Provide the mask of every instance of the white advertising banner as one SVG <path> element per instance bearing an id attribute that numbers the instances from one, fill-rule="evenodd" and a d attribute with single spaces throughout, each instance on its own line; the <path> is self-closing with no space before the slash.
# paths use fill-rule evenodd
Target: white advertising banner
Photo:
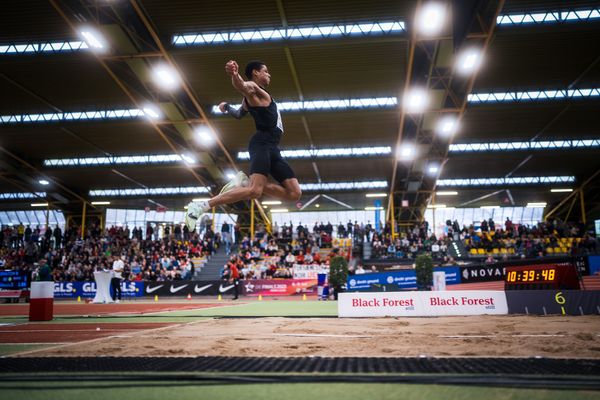
<path id="1" fill-rule="evenodd" d="M 398 316 L 452 316 L 493 314 L 497 315 L 508 314 L 508 310 L 505 291 L 448 291 L 422 292 L 412 291 L 412 292 L 340 293 L 338 299 L 338 317 L 375 317 Z"/>
<path id="2" fill-rule="evenodd" d="M 325 265 L 313 264 L 304 265 L 298 264 L 293 265 L 293 279 L 317 279 L 319 273 L 323 273 L 328 274 L 329 272 L 329 266 Z"/>

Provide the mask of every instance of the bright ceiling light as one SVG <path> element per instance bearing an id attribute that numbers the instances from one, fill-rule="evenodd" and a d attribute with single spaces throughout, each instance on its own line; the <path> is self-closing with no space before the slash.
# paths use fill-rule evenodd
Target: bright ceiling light
<path id="1" fill-rule="evenodd" d="M 435 195 L 440 196 L 453 196 L 458 195 L 458 192 L 456 191 L 439 191 L 435 193 L 437 194 Z"/>
<path id="2" fill-rule="evenodd" d="M 94 205 L 110 205 L 110 201 L 92 201 L 91 204 Z"/>
<path id="3" fill-rule="evenodd" d="M 282 208 L 278 208 L 280 209 L 271 209 L 271 213 L 283 213 L 288 212 L 288 209 Z"/>
<path id="4" fill-rule="evenodd" d="M 426 90 L 419 88 L 413 88 L 405 94 L 404 99 L 403 105 L 406 112 L 411 113 L 419 113 L 424 111 L 428 104 L 429 100 L 428 95 Z"/>
<path id="5" fill-rule="evenodd" d="M 366 197 L 371 198 L 383 197 L 387 197 L 387 193 L 368 193 L 367 192 Z"/>
<path id="6" fill-rule="evenodd" d="M 230 180 L 235 178 L 236 174 L 234 171 L 227 171 L 225 175 L 226 175 L 226 178 Z"/>
<path id="7" fill-rule="evenodd" d="M 437 164 L 433 164 L 428 167 L 428 172 L 433 175 L 437 173 L 439 170 L 439 166 Z"/>
<path id="8" fill-rule="evenodd" d="M 39 182 L 39 184 L 44 185 L 48 185 L 51 183 L 47 180 L 45 179 L 41 179 L 37 182 Z"/>
<path id="9" fill-rule="evenodd" d="M 181 80 L 179 75 L 177 71 L 173 68 L 167 65 L 159 65 L 154 68 L 152 73 L 155 84 L 160 87 L 167 90 L 172 90 L 179 86 Z"/>
<path id="10" fill-rule="evenodd" d="M 104 51 L 107 47 L 106 42 L 100 33 L 96 29 L 89 27 L 81 28 L 80 33 L 83 39 L 90 49 L 97 51 Z"/>
<path id="11" fill-rule="evenodd" d="M 209 187 L 201 186 L 184 186 L 182 187 L 157 187 L 151 188 L 147 187 L 141 188 L 126 188 L 104 189 L 97 189 L 89 190 L 89 195 L 95 197 L 111 197 L 134 196 L 152 196 L 157 195 L 161 196 L 166 195 L 187 195 L 201 193 L 208 193 L 210 189 Z"/>
<path id="12" fill-rule="evenodd" d="M 31 206 L 34 207 L 46 207 L 50 204 L 48 203 L 32 203 Z"/>
<path id="13" fill-rule="evenodd" d="M 542 208 L 546 207 L 547 203 L 545 202 L 529 202 L 531 203 L 527 203 L 527 207 Z"/>
<path id="14" fill-rule="evenodd" d="M 435 204 L 431 205 L 428 205 L 427 208 L 432 209 L 437 209 L 446 208 L 446 205 L 444 204 Z"/>
<path id="15" fill-rule="evenodd" d="M 554 193 L 571 192 L 574 190 L 570 188 L 557 188 L 555 189 L 551 189 L 550 191 Z"/>
<path id="16" fill-rule="evenodd" d="M 376 211 L 385 209 L 383 207 L 369 206 L 364 208 L 366 209 L 364 210 L 369 211 Z"/>
<path id="17" fill-rule="evenodd" d="M 320 204 L 315 204 L 315 207 L 318 208 L 320 207 Z"/>
<path id="18" fill-rule="evenodd" d="M 473 72 L 480 66 L 482 59 L 482 55 L 479 49 L 472 48 L 463 51 L 459 55 L 457 59 L 457 63 L 456 68 L 458 72 L 464 74 L 468 74 Z"/>
<path id="19" fill-rule="evenodd" d="M 262 204 L 265 205 L 281 205 L 282 203 L 281 201 L 275 200 L 272 200 L 268 201 L 263 201 Z"/>
<path id="20" fill-rule="evenodd" d="M 443 116 L 439 121 L 437 125 L 436 130 L 439 135 L 443 137 L 449 137 L 453 135 L 456 131 L 458 127 L 458 122 L 456 116 L 452 115 Z"/>
<path id="21" fill-rule="evenodd" d="M 401 145 L 398 151 L 397 155 L 399 159 L 404 160 L 410 160 L 414 159 L 416 155 L 416 151 L 415 146 L 409 143 L 406 143 Z"/>
<path id="22" fill-rule="evenodd" d="M 446 8 L 444 4 L 437 2 L 428 2 L 421 7 L 416 17 L 416 27 L 421 34 L 428 36 L 434 35 L 440 32 L 444 26 L 446 15 Z"/>
<path id="23" fill-rule="evenodd" d="M 212 133 L 209 127 L 205 125 L 200 125 L 202 126 L 198 126 L 195 130 L 195 133 L 198 141 L 202 144 L 207 145 L 211 144 L 214 142 L 214 138 Z"/>
<path id="24" fill-rule="evenodd" d="M 153 105 L 147 105 L 143 107 L 143 111 L 146 116 L 150 119 L 155 120 L 160 118 L 161 114 L 160 110 L 157 107 Z"/>
<path id="25" fill-rule="evenodd" d="M 197 160 L 193 155 L 189 154 L 181 154 L 181 159 L 188 165 L 195 165 L 197 162 Z"/>

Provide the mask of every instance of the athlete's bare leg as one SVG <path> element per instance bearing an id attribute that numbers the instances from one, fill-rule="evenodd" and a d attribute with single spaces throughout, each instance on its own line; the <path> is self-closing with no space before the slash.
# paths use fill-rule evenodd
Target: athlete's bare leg
<path id="1" fill-rule="evenodd" d="M 260 174 L 251 174 L 248 186 L 244 187 L 237 187 L 227 192 L 218 195 L 210 199 L 208 203 L 210 207 L 214 207 L 225 204 L 230 204 L 239 201 L 260 198 L 267 183 L 267 176 Z"/>
<path id="2" fill-rule="evenodd" d="M 292 201 L 296 202 L 300 199 L 302 194 L 298 180 L 295 178 L 285 179 L 281 184 L 270 183 L 266 183 L 263 189 L 263 193 L 281 200 L 288 201 Z"/>

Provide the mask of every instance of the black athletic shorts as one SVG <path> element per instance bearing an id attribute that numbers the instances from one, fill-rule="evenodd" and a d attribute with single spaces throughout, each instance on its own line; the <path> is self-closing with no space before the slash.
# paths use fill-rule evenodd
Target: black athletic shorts
<path id="1" fill-rule="evenodd" d="M 295 178 L 295 174 L 287 162 L 282 157 L 278 145 L 282 134 L 278 132 L 257 131 L 253 136 L 250 141 L 248 149 L 250 157 L 250 174 L 258 173 L 268 177 L 269 173 L 277 182 L 281 183 L 287 179 Z"/>

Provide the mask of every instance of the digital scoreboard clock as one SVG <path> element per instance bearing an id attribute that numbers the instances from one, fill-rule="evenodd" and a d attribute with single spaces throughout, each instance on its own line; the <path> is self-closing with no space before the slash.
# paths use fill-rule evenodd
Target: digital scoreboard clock
<path id="1" fill-rule="evenodd" d="M 21 271 L 17 271 L 7 270 L 4 271 L 0 270 L 0 289 L 9 290 L 24 290 L 30 287 L 29 281 L 30 279 L 29 274 Z"/>
<path id="2" fill-rule="evenodd" d="M 537 265 L 531 265 L 507 267 L 505 278 L 505 290 L 519 290 L 536 289 L 540 290 L 563 289 L 580 289 L 579 280 L 575 266 L 571 264 L 539 264 Z"/>

